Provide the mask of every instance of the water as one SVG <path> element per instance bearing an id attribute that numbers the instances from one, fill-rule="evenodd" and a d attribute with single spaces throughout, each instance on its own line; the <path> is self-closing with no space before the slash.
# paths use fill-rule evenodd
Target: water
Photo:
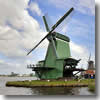
<path id="1" fill-rule="evenodd" d="M 20 81 L 25 80 L 34 80 L 37 78 L 33 77 L 0 77 L 0 94 L 3 95 L 95 95 L 95 93 L 89 92 L 87 87 L 83 87 L 79 88 L 81 87 L 75 87 L 73 88 L 69 87 L 71 88 L 65 87 L 45 87 L 31 88 L 16 87 L 6 87 L 5 85 L 7 81 L 11 81 L 22 80 Z"/>

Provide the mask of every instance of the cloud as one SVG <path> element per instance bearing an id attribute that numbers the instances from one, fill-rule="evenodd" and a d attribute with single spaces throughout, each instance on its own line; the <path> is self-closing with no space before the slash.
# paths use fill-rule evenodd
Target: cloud
<path id="1" fill-rule="evenodd" d="M 83 7 L 88 8 L 90 10 L 91 14 L 95 15 L 95 0 L 79 0 L 79 5 Z"/>
<path id="2" fill-rule="evenodd" d="M 31 69 L 27 69 L 27 64 L 23 62 L 23 65 L 22 63 L 18 63 L 17 61 L 17 63 L 9 62 L 3 62 L 1 63 L 0 61 L 0 74 L 11 74 L 11 72 L 13 72 L 23 74 L 28 73 L 32 73 L 32 70 Z"/>
<path id="3" fill-rule="evenodd" d="M 72 57 L 78 59 L 78 60 L 81 59 L 80 64 L 79 62 L 78 67 L 81 68 L 81 67 L 87 69 L 87 66 L 88 62 L 87 62 L 89 58 L 90 54 L 90 53 L 86 47 L 84 46 L 82 46 L 73 42 L 72 40 L 70 43 L 71 55 Z M 92 55 L 91 60 L 95 61 L 95 57 L 94 59 L 95 55 Z M 95 63 L 95 62 L 94 61 L 94 63 Z"/>
<path id="4" fill-rule="evenodd" d="M 74 53 L 79 53 L 80 54 L 84 53 L 85 49 L 84 49 L 80 46 L 71 41 L 70 44 L 72 51 L 76 52 Z"/>
<path id="5" fill-rule="evenodd" d="M 21 68 L 22 70 L 21 72 L 26 73 L 27 73 L 27 68 L 25 67 L 27 64 L 27 60 L 29 60 L 34 62 L 38 60 L 32 61 L 32 54 L 28 57 L 26 57 L 26 55 L 30 49 L 32 49 L 47 33 L 45 32 L 41 29 L 39 24 L 37 20 L 30 16 L 28 11 L 27 8 L 29 7 L 28 4 L 29 0 L 10 0 L 10 1 L 3 2 L 5 1 L 0 1 L 0 38 L 8 39 L 6 40 L 0 40 L 0 58 L 5 61 L 2 65 L 0 65 L 1 70 L 0 71 L 4 72 L 5 74 L 8 70 L 8 72 L 15 71 L 20 73 L 20 70 Z M 39 7 L 38 4 L 34 4 L 36 8 L 37 9 L 32 12 L 40 11 L 41 12 L 37 12 L 37 14 L 41 15 L 42 13 Z M 38 48 L 41 48 L 39 49 L 46 47 L 48 43 L 46 39 Z M 31 70 L 30 71 L 31 73 Z"/>
<path id="6" fill-rule="evenodd" d="M 31 72 L 31 70 L 27 70 L 26 65 L 30 63 L 34 63 L 42 58 L 43 58 L 42 52 L 47 51 L 42 48 L 47 48 L 48 42 L 46 39 L 41 44 L 37 49 L 28 56 L 26 56 L 27 53 L 47 34 L 44 30 L 41 29 L 39 23 L 34 17 L 30 16 L 28 11 L 27 8 L 28 8 L 33 12 L 31 13 L 35 13 L 39 16 L 43 15 L 42 14 L 42 12 L 38 4 L 39 3 L 34 2 L 29 5 L 28 4 L 29 0 L 10 0 L 5 2 L 4 0 L 0 1 L 0 38 L 4 38 L 9 40 L 0 40 L 0 59 L 3 59 L 1 60 L 0 61 L 0 68 L 1 68 L 0 72 L 5 73 L 14 71 L 15 72 L 22 73 L 26 73 Z M 72 56 L 76 57 L 76 58 L 80 57 L 81 59 L 82 55 L 83 55 L 87 57 L 88 53 L 87 50 L 79 45 L 77 45 L 73 42 L 71 42 L 71 44 Z M 55 3 L 59 2 L 59 6 L 61 5 L 59 0 L 55 0 Z M 63 29 L 63 32 L 67 31 L 65 30 L 67 29 Z M 63 2 L 62 0 L 61 2 Z M 63 6 L 65 6 L 64 4 Z M 85 54 L 87 55 L 84 55 Z"/>
<path id="7" fill-rule="evenodd" d="M 31 2 L 28 8 L 29 8 L 32 12 L 38 14 L 36 15 L 41 16 L 42 15 L 42 11 L 41 10 L 36 2 L 32 2 L 32 4 Z"/>
<path id="8" fill-rule="evenodd" d="M 4 60 L 0 60 L 0 64 L 4 63 Z"/>
<path id="9" fill-rule="evenodd" d="M 74 9 L 81 12 L 82 13 L 90 15 L 94 15 L 95 13 L 95 0 L 49 0 L 49 2 L 56 6 L 58 8 L 64 8 L 62 9 L 67 8 L 68 8 L 68 9 L 72 7 L 76 8 Z"/>
<path id="10" fill-rule="evenodd" d="M 38 22 L 38 21 L 31 17 L 28 12 L 27 10 L 28 4 L 28 0 L 20 1 L 22 0 L 15 0 L 15 2 L 12 0 L 8 1 L 6 3 L 3 1 L 0 2 L 0 36 L 3 38 L 10 39 L 12 40 L 4 41 L 0 41 L 0 53 L 4 54 L 6 56 L 25 56 L 27 52 L 25 51 L 28 50 L 34 47 L 46 34 L 42 29 L 41 30 Z M 32 3 L 32 5 L 34 5 L 39 8 L 36 3 Z M 36 9 L 36 11 L 40 11 L 40 9 Z M 43 48 L 46 44 L 46 41 L 45 44 L 44 43 Z M 41 12 L 38 12 L 38 14 L 41 14 Z"/>

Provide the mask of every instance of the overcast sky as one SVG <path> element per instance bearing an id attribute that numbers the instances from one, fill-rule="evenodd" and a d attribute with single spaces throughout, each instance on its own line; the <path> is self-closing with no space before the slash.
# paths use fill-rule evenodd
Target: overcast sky
<path id="1" fill-rule="evenodd" d="M 31 73 L 32 71 L 31 70 L 26 68 L 27 64 L 34 63 L 45 58 L 45 56 L 48 44 L 48 41 L 46 40 L 28 56 L 25 55 L 30 51 L 31 47 L 32 48 L 47 34 L 42 18 L 43 15 L 48 13 L 48 15 L 50 18 L 49 23 L 50 21 L 51 25 L 55 24 L 58 19 L 62 16 L 73 6 L 74 10 L 71 15 L 67 16 L 69 17 L 55 30 L 62 34 L 67 35 L 71 40 L 70 44 L 71 52 L 71 56 L 77 59 L 82 59 L 79 65 L 77 66 L 80 67 L 87 68 L 87 62 L 91 51 L 91 59 L 94 60 L 95 56 L 95 5 L 94 0 L 5 0 L 0 0 L 0 74 L 9 74 L 12 72 L 14 72 L 22 74 L 27 73 Z"/>

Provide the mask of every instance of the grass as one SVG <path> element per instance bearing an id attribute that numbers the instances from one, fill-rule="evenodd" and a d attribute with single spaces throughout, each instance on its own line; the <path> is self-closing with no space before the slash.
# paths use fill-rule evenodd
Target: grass
<path id="1" fill-rule="evenodd" d="M 10 86 L 23 87 L 40 87 L 38 86 L 42 87 L 46 86 L 44 87 L 49 86 L 51 87 L 56 86 L 65 86 L 69 87 L 82 86 L 89 86 L 89 84 L 93 83 L 94 84 L 95 84 L 95 80 L 93 79 L 84 79 L 86 80 L 82 80 L 78 81 L 80 80 L 76 81 L 78 80 L 63 81 L 53 80 L 55 81 L 49 81 L 49 82 L 45 80 L 39 80 L 25 81 L 10 81 L 6 83 L 6 86 Z M 92 88 L 91 84 L 90 87 L 88 87 L 92 89 L 91 86 Z"/>
<path id="2" fill-rule="evenodd" d="M 89 91 L 94 92 L 95 92 L 95 84 L 94 83 L 90 83 L 88 86 Z"/>

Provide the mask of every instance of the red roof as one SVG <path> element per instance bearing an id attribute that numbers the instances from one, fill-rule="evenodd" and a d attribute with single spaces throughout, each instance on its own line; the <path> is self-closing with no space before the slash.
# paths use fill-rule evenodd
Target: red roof
<path id="1" fill-rule="evenodd" d="M 86 69 L 85 74 L 95 74 L 95 71 L 93 70 L 87 70 Z"/>

